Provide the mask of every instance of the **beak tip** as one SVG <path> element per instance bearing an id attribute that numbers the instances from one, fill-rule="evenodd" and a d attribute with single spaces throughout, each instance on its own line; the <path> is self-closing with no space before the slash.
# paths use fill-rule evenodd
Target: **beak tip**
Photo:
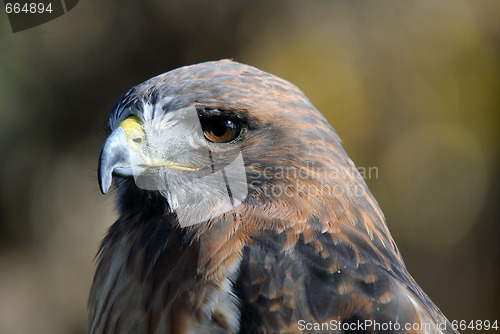
<path id="1" fill-rule="evenodd" d="M 99 184 L 100 190 L 103 195 L 106 195 L 108 193 L 109 187 L 110 186 L 104 186 L 101 184 Z"/>
<path id="2" fill-rule="evenodd" d="M 98 169 L 98 182 L 100 190 L 103 195 L 107 194 L 109 189 L 110 188 L 112 179 L 110 175 L 102 175 L 101 173 L 100 166 Z"/>

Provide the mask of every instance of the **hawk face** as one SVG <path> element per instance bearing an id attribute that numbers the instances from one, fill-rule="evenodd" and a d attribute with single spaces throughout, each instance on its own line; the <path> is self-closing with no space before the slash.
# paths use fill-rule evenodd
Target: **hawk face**
<path id="1" fill-rule="evenodd" d="M 101 190 L 106 194 L 113 180 L 116 184 L 119 219 L 110 229 L 101 246 L 98 265 L 89 299 L 89 333 L 290 333 L 303 331 L 301 324 L 341 322 L 351 324 L 361 321 L 429 323 L 422 333 L 454 333 L 446 319 L 410 276 L 386 226 L 382 212 L 350 159 L 344 151 L 334 130 L 298 88 L 286 81 L 252 67 L 225 60 L 180 68 L 153 78 L 133 88 L 119 99 L 109 118 L 110 135 L 104 144 L 99 158 L 98 177 Z M 448 325 L 444 331 L 438 330 L 437 323 Z"/>
<path id="2" fill-rule="evenodd" d="M 163 210 L 176 212 L 181 228 L 207 222 L 241 206 L 268 206 L 286 193 L 292 202 L 295 195 L 305 197 L 312 188 L 319 189 L 320 184 L 328 182 L 337 187 L 341 184 L 327 173 L 338 163 L 340 172 L 352 167 L 348 161 L 335 161 L 335 154 L 344 154 L 337 136 L 323 117 L 297 88 L 288 82 L 251 67 L 226 61 L 179 69 L 154 78 L 132 89 L 119 100 L 110 117 L 109 125 L 112 131 L 101 151 L 98 170 L 99 184 L 103 193 L 107 193 L 114 175 L 117 186 L 122 211 L 140 210 L 154 199 L 155 203 L 164 201 Z M 289 208 L 296 207 L 296 212 L 303 209 L 299 203 L 285 203 Z M 324 209 L 316 206 L 316 212 Z"/>

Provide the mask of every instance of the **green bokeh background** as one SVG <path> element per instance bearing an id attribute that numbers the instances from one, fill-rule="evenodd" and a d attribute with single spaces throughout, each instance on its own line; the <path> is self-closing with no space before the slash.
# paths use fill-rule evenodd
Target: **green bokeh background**
<path id="1" fill-rule="evenodd" d="M 100 147 L 106 136 L 106 116 L 117 98 L 126 90 L 152 76 L 183 65 L 231 57 L 287 79 L 300 87 L 338 132 L 350 157 L 366 173 L 367 183 L 380 204 L 410 272 L 450 320 L 500 320 L 499 140 L 500 98 L 500 0 L 283 1 L 113 1 L 82 0 L 68 14 L 41 26 L 13 34 L 3 8 L 0 14 L 0 333 L 84 333 L 86 329 L 86 301 L 95 265 L 93 259 L 105 231 L 116 218 L 112 196 L 101 196 L 96 182 L 96 165 Z"/>

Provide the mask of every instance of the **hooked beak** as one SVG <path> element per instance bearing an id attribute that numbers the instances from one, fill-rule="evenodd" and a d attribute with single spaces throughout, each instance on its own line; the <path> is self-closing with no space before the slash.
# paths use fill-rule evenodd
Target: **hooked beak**
<path id="1" fill-rule="evenodd" d="M 98 166 L 98 180 L 100 189 L 103 194 L 106 194 L 111 186 L 113 174 L 126 177 L 127 176 L 133 176 L 135 171 L 132 167 L 140 168 L 140 166 L 145 164 L 137 152 L 136 152 L 129 147 L 125 133 L 122 128 L 118 127 L 111 134 L 107 139 L 102 148 L 100 154 Z"/>

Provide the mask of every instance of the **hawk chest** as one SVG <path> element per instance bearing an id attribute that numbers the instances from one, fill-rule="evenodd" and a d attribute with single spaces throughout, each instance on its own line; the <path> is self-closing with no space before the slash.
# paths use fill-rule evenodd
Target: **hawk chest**
<path id="1" fill-rule="evenodd" d="M 150 237 L 147 247 L 136 239 L 125 237 L 121 240 L 115 241 L 112 245 L 104 246 L 100 258 L 89 300 L 89 333 L 103 333 L 236 333 L 239 329 L 240 313 L 237 298 L 233 291 L 233 282 L 235 282 L 240 259 L 238 256 L 224 258 L 228 263 L 219 265 L 225 271 L 214 271 L 208 277 L 206 272 L 200 271 L 200 247 L 184 247 L 176 241 L 171 240 L 170 236 L 157 245 L 154 237 Z"/>

